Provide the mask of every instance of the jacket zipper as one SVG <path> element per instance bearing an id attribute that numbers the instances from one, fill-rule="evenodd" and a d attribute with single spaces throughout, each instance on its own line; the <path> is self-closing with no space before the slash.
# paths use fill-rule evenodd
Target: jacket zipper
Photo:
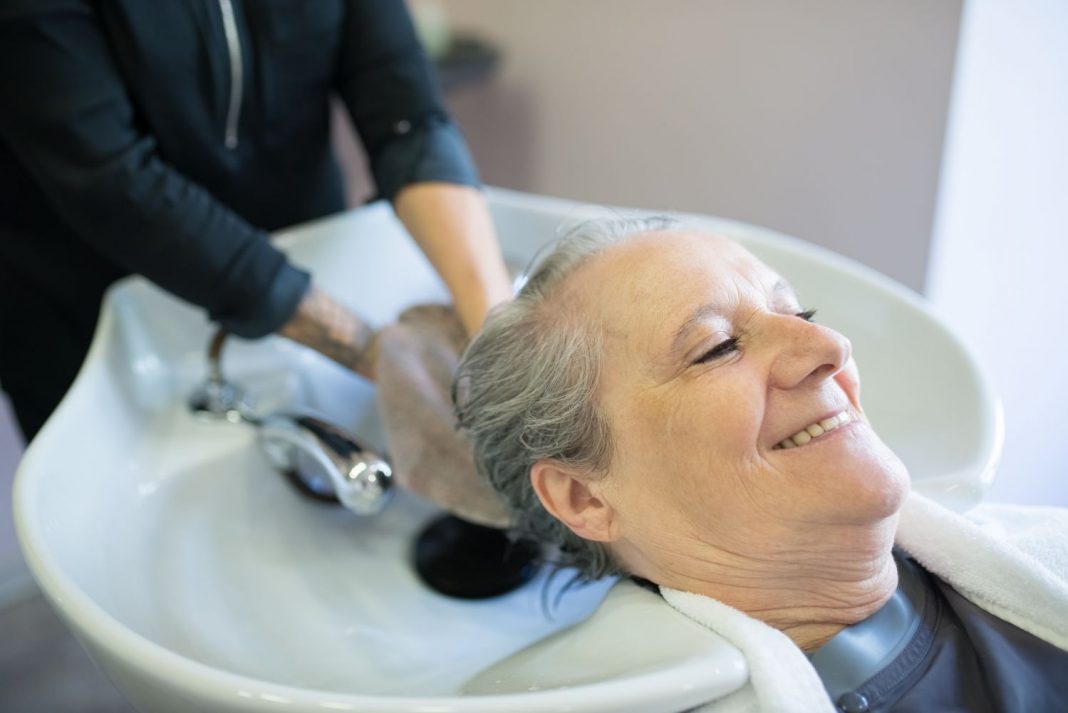
<path id="1" fill-rule="evenodd" d="M 238 127 L 241 109 L 243 90 L 243 69 L 241 43 L 234 12 L 232 0 L 219 0 L 223 23 L 223 27 L 228 49 L 230 72 L 230 92 L 225 131 L 224 143 L 227 149 L 236 149 L 239 142 Z"/>

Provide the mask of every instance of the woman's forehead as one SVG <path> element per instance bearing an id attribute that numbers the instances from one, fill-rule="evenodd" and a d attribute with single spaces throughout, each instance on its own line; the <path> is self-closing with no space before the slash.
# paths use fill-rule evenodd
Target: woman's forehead
<path id="1" fill-rule="evenodd" d="M 572 276 L 573 286 L 579 289 L 586 307 L 594 310 L 609 329 L 621 322 L 632 322 L 644 315 L 650 315 L 655 321 L 672 318 L 671 311 L 689 309 L 694 300 L 728 303 L 735 302 L 746 292 L 769 293 L 780 279 L 774 272 L 734 241 L 714 234 L 695 232 L 660 232 L 640 236 L 605 250 Z"/>

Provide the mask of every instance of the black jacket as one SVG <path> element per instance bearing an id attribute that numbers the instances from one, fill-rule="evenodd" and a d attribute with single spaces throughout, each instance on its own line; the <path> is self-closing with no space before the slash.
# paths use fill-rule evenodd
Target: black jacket
<path id="1" fill-rule="evenodd" d="M 94 322 L 104 288 L 121 275 L 138 272 L 175 294 L 208 310 L 210 316 L 234 333 L 254 338 L 274 331 L 290 317 L 307 286 L 309 276 L 294 267 L 266 240 L 266 232 L 342 209 L 341 179 L 329 147 L 329 97 L 342 98 L 365 146 L 380 194 L 389 199 L 406 183 L 425 179 L 475 184 L 478 180 L 459 134 L 447 119 L 431 71 L 400 0 L 0 0 L 0 278 L 19 283 L 27 300 L 43 299 L 66 311 L 82 332 Z M 9 313 L 26 305 L 2 304 Z"/>

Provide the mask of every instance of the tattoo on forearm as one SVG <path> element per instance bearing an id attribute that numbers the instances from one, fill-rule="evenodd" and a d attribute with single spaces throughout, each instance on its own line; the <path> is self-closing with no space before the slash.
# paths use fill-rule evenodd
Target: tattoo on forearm
<path id="1" fill-rule="evenodd" d="M 368 376 L 373 374 L 373 356 L 371 346 L 373 342 L 374 332 L 369 326 L 323 291 L 313 287 L 301 303 L 295 316 L 281 330 L 282 335 L 316 350 L 336 362 L 352 370 Z"/>

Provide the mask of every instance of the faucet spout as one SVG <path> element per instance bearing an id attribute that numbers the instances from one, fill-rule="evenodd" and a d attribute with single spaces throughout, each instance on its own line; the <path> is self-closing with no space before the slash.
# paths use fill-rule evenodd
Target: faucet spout
<path id="1" fill-rule="evenodd" d="M 392 496 L 392 470 L 387 461 L 359 442 L 355 436 L 315 415 L 298 413 L 289 414 L 281 413 L 268 415 L 259 424 L 257 430 L 259 442 L 276 468 L 294 474 L 312 489 L 322 490 L 325 484 L 332 488 L 334 496 L 348 509 L 360 515 L 372 515 L 382 510 Z"/>
<path id="2" fill-rule="evenodd" d="M 188 398 L 188 407 L 198 417 L 248 423 L 256 428 L 259 443 L 274 466 L 297 482 L 301 488 L 320 499 L 340 501 L 343 506 L 358 515 L 372 515 L 382 510 L 392 497 L 392 470 L 387 461 L 362 444 L 356 436 L 314 414 L 307 412 L 257 414 L 244 390 L 225 378 L 222 368 L 222 352 L 227 334 L 220 329 L 212 337 L 208 350 L 208 377 Z"/>

